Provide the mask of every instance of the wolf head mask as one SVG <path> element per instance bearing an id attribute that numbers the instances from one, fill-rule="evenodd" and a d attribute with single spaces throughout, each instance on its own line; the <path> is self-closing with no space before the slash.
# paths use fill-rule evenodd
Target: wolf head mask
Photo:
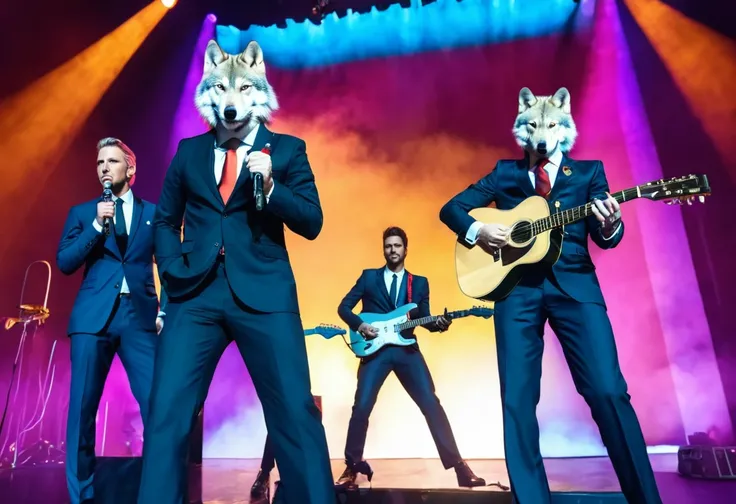
<path id="1" fill-rule="evenodd" d="M 553 96 L 535 96 L 528 88 L 524 87 L 519 94 L 518 114 L 512 131 L 518 145 L 528 152 L 544 157 L 549 157 L 558 149 L 565 153 L 569 152 L 573 146 L 577 135 L 576 127 L 571 114 L 570 95 L 566 88 L 560 88 Z"/>
<path id="2" fill-rule="evenodd" d="M 213 127 L 221 126 L 229 130 L 238 130 L 249 123 L 256 122 L 269 122 L 272 113 L 278 109 L 278 102 L 273 89 L 267 80 L 263 51 L 257 42 L 251 41 L 240 55 L 229 55 L 222 50 L 215 40 L 210 40 L 205 52 L 203 77 L 196 90 L 195 104 L 201 116 Z"/>

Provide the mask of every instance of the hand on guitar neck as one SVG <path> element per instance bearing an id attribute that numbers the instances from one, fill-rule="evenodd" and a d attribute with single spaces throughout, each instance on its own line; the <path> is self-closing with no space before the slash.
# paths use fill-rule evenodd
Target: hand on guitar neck
<path id="1" fill-rule="evenodd" d="M 357 332 L 367 340 L 373 339 L 377 337 L 379 330 L 375 327 L 365 322 L 363 322 L 358 328 Z M 439 317 L 433 322 L 439 330 L 439 331 L 443 332 L 447 330 L 452 323 L 452 321 L 449 317 L 445 316 L 447 314 L 447 310 L 445 310 L 445 315 Z"/>

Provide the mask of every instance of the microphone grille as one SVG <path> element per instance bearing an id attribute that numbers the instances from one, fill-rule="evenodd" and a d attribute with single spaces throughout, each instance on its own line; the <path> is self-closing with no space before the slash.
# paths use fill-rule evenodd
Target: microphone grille
<path id="1" fill-rule="evenodd" d="M 111 189 L 112 185 L 111 181 L 105 181 L 103 184 L 103 188 L 106 189 Z"/>

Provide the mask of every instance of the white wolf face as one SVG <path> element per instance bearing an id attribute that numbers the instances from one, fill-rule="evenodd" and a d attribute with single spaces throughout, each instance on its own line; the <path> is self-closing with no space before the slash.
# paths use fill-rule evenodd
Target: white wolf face
<path id="1" fill-rule="evenodd" d="M 272 87 L 267 80 L 263 53 L 257 42 L 251 41 L 243 52 L 237 56 L 224 53 L 215 40 L 210 40 L 205 53 L 204 70 L 203 77 L 196 90 L 195 104 L 201 116 L 213 127 L 222 126 L 229 130 L 239 130 L 249 123 L 270 121 L 272 112 L 278 110 L 278 102 Z"/>
<path id="2" fill-rule="evenodd" d="M 539 156 L 548 157 L 558 149 L 565 153 L 570 151 L 577 136 L 577 130 L 571 114 L 570 95 L 566 88 L 561 88 L 552 96 L 542 96 L 536 97 L 527 87 L 520 89 L 518 114 L 512 131 L 518 145 L 528 152 L 532 152 Z"/>

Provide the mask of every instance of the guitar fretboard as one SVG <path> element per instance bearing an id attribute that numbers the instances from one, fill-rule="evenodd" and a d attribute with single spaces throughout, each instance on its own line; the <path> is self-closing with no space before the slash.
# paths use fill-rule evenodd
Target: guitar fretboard
<path id="1" fill-rule="evenodd" d="M 537 235 L 547 231 L 573 223 L 586 218 L 592 214 L 592 203 L 588 203 L 577 207 L 554 213 L 549 216 L 532 222 L 531 227 L 532 235 Z M 635 187 L 614 193 L 611 196 L 619 203 L 623 203 L 640 197 L 639 187 Z"/>
<path id="2" fill-rule="evenodd" d="M 409 320 L 396 326 L 397 332 L 400 332 L 409 329 L 424 325 L 429 323 L 436 322 L 439 318 L 439 316 L 427 316 L 417 319 Z"/>

